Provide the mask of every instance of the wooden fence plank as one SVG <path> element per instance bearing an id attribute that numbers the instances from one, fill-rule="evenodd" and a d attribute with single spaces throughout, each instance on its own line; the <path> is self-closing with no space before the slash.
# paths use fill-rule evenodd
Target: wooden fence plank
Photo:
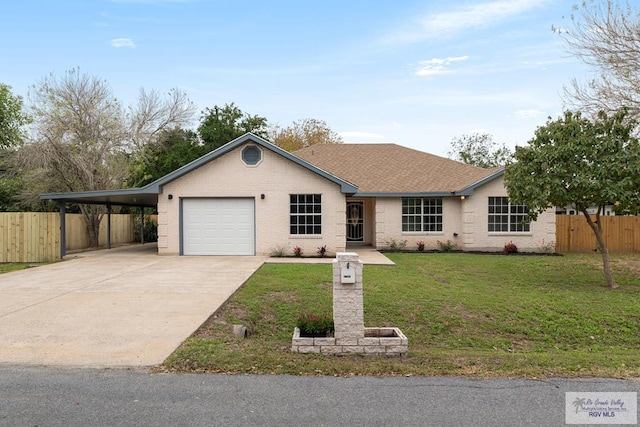
<path id="1" fill-rule="evenodd" d="M 560 253 L 586 253 L 596 251 L 596 241 L 595 236 L 583 215 L 556 215 L 556 251 Z M 604 216 L 600 218 L 602 226 L 604 239 L 610 253 L 640 253 L 640 217 L 634 216 Z"/>
<path id="2" fill-rule="evenodd" d="M 0 214 L 0 262 L 51 262 L 59 259 L 60 249 L 60 219 L 58 213 L 10 212 Z M 66 214 L 66 224 L 67 250 L 79 250 L 88 248 L 89 244 L 84 221 L 81 214 Z M 114 214 L 112 218 L 112 245 L 131 243 L 135 240 L 134 227 L 135 220 L 132 215 L 124 214 Z M 101 222 L 101 235 L 100 244 L 106 245 L 106 219 Z"/>

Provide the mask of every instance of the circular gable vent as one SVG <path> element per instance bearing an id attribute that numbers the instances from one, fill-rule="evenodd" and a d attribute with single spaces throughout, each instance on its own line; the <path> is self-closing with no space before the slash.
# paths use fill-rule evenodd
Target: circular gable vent
<path id="1" fill-rule="evenodd" d="M 246 146 L 242 151 L 242 159 L 245 164 L 249 166 L 254 166 L 258 164 L 262 159 L 262 152 L 258 147 L 254 146 Z"/>

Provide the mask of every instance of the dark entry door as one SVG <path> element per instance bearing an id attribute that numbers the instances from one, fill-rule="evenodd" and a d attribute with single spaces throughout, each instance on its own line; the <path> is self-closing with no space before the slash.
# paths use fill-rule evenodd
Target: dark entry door
<path id="1" fill-rule="evenodd" d="M 346 222 L 347 224 L 346 234 L 348 242 L 364 242 L 364 232 L 363 209 L 363 202 L 347 202 Z"/>

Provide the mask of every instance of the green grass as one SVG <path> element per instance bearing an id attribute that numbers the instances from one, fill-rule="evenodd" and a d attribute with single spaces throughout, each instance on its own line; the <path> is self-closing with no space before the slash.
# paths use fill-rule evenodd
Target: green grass
<path id="1" fill-rule="evenodd" d="M 0 274 L 9 272 L 14 271 L 20 270 L 37 266 L 42 264 L 32 263 L 0 263 Z"/>
<path id="2" fill-rule="evenodd" d="M 297 315 L 308 310 L 332 313 L 331 265 L 269 264 L 264 266 L 213 316 L 166 361 L 162 369 L 173 371 L 323 375 L 458 375 L 480 377 L 579 377 L 592 376 L 640 378 L 640 260 L 637 255 L 613 255 L 614 273 L 620 288 L 613 291 L 605 287 L 598 255 L 536 256 L 511 256 L 437 253 L 431 254 L 388 254 L 397 266 L 364 266 L 364 309 L 366 326 L 398 326 L 409 339 L 409 352 L 406 358 L 308 355 L 290 353 L 291 339 Z M 248 340 L 235 339 L 231 326 L 238 323 L 248 326 L 251 332 Z"/>

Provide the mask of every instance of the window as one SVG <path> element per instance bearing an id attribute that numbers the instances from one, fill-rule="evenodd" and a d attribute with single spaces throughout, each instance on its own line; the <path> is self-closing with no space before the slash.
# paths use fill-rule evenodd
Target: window
<path id="1" fill-rule="evenodd" d="M 442 223 L 442 198 L 402 198 L 402 232 L 440 232 L 443 230 Z"/>
<path id="2" fill-rule="evenodd" d="M 251 145 L 246 147 L 242 151 L 242 159 L 245 164 L 249 166 L 254 166 L 258 164 L 261 160 L 262 154 L 259 148 L 255 146 Z"/>
<path id="3" fill-rule="evenodd" d="M 321 199 L 321 194 L 292 194 L 290 197 L 290 234 L 295 235 L 320 235 L 322 230 Z"/>
<path id="4" fill-rule="evenodd" d="M 511 204 L 507 197 L 489 197 L 488 208 L 488 232 L 530 232 L 530 222 L 527 217 L 528 208 L 524 205 Z"/>

